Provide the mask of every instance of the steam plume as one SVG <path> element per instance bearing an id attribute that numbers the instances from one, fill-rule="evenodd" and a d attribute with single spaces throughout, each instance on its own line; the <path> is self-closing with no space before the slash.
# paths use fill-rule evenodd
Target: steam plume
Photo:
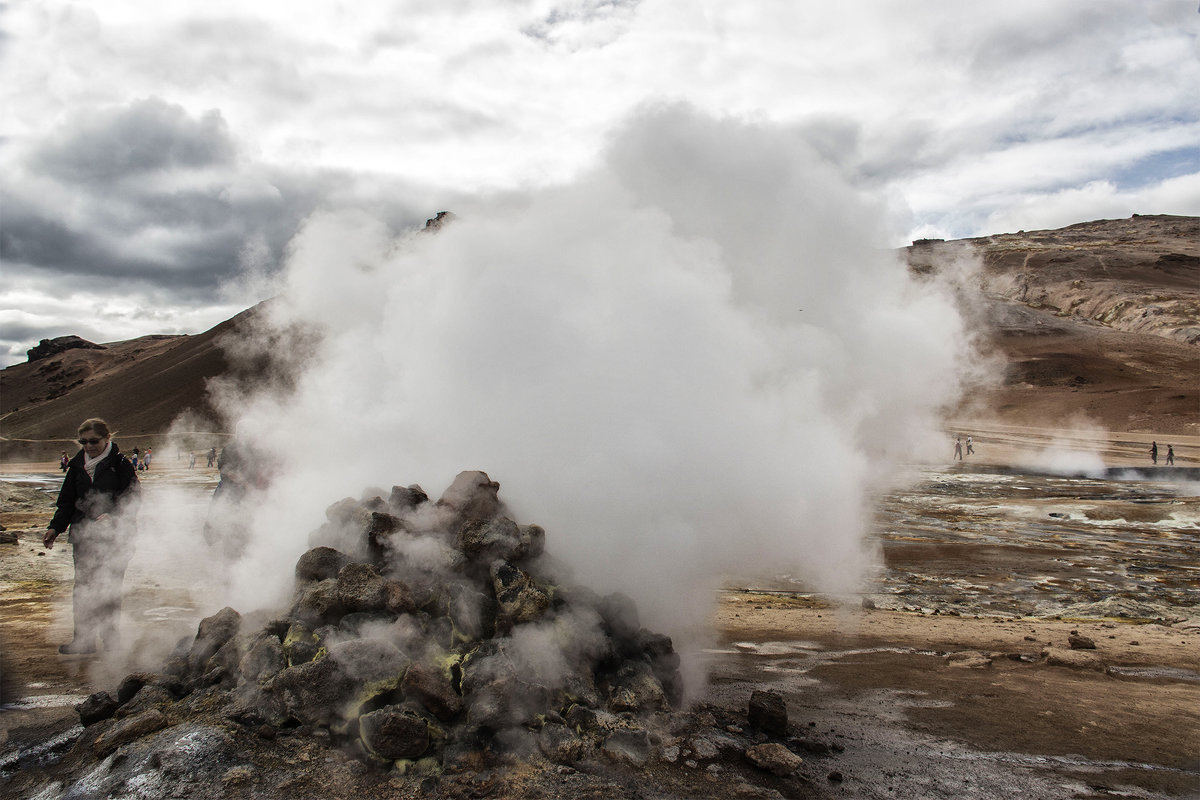
<path id="1" fill-rule="evenodd" d="M 945 441 L 934 432 L 940 408 L 957 400 L 966 354 L 963 323 L 950 297 L 913 279 L 886 243 L 885 208 L 857 191 L 795 131 L 708 119 L 682 107 L 643 112 L 615 134 L 599 166 L 570 184 L 487 198 L 455 209 L 456 219 L 436 233 L 394 237 L 383 222 L 356 211 L 314 217 L 295 240 L 277 313 L 279 326 L 304 324 L 321 334 L 303 354 L 300 378 L 288 398 L 238 399 L 242 430 L 281 464 L 265 499 L 251 507 L 253 538 L 235 573 L 233 605 L 261 602 L 290 583 L 290 571 L 269 565 L 292 564 L 329 503 L 367 487 L 420 482 L 434 498 L 465 468 L 487 471 L 518 518 L 544 526 L 552 553 L 597 591 L 624 591 L 639 602 L 643 624 L 675 634 L 705 618 L 714 586 L 729 573 L 801 574 L 821 591 L 856 590 L 867 561 L 863 544 L 869 488 L 898 460 L 918 459 L 930 442 L 940 455 Z"/>

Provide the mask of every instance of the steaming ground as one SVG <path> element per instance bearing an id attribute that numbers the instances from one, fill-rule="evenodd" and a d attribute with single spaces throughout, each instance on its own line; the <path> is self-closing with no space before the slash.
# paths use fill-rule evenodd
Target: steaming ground
<path id="1" fill-rule="evenodd" d="M 255 533 L 243 559 L 230 567 L 234 606 L 251 607 L 278 601 L 291 576 L 273 567 L 302 553 L 310 524 L 331 502 L 369 487 L 420 482 L 434 497 L 464 468 L 488 471 L 518 518 L 542 525 L 578 581 L 603 592 L 622 590 L 639 602 L 646 625 L 682 637 L 704 626 L 714 588 L 725 574 L 784 566 L 825 592 L 857 591 L 870 563 L 863 545 L 868 492 L 896 461 L 929 454 L 937 412 L 955 401 L 970 370 L 968 334 L 953 301 L 932 284 L 915 284 L 886 243 L 885 209 L 857 192 L 794 131 L 709 119 L 681 107 L 646 111 L 615 135 L 601 164 L 569 185 L 476 201 L 435 233 L 398 236 L 363 214 L 333 213 L 313 218 L 293 244 L 274 330 L 302 325 L 320 335 L 292 353 L 300 375 L 293 392 L 223 397 L 224 407 L 247 437 L 279 463 L 267 493 L 245 509 Z"/>
<path id="2" fill-rule="evenodd" d="M 995 471 L 994 464 L 920 470 L 911 487 L 887 493 L 871 525 L 886 569 L 872 589 L 877 610 L 837 609 L 807 594 L 773 591 L 716 593 L 718 610 L 710 619 L 720 643 L 696 652 L 710 673 L 701 701 L 742 716 L 752 687 L 783 691 L 793 720 L 810 746 L 833 742 L 845 750 L 803 753 L 810 783 L 786 796 L 992 798 L 1005 791 L 1023 796 L 1189 797 L 1199 779 L 1192 744 L 1200 731 L 1197 701 L 1200 684 L 1194 576 L 1200 508 L 1193 484 L 1172 480 L 1113 480 Z M 6 500 L 3 522 L 11 531 L 30 526 L 19 546 L 5 546 L 3 599 L 4 713 L 0 727 L 0 767 L 19 778 L 40 773 L 32 755 L 17 773 L 8 758 L 27 744 L 73 743 L 74 703 L 97 689 L 111 690 L 130 670 L 158 667 L 169 645 L 220 606 L 220 563 L 209 560 L 199 532 L 215 479 L 213 470 L 175 468 L 147 474 L 140 542 L 126 582 L 125 639 L 132 647 L 119 658 L 62 658 L 53 648 L 70 633 L 69 547 L 38 556 L 32 535 L 50 512 L 19 517 Z M 1107 672 L 1052 666 L 1038 660 L 1043 647 L 1065 649 L 1068 633 L 1076 630 L 1094 639 Z M 755 796 L 736 792 L 748 766 L 739 758 L 677 769 L 703 782 L 706 771 L 719 779 L 708 790 L 673 796 Z M 308 762 L 287 762 L 290 776 L 324 774 L 342 777 L 319 750 Z M 980 461 L 990 460 L 1002 444 L 1020 451 L 1023 440 L 980 435 Z M 990 666 L 967 667 L 943 655 L 966 650 L 991 658 Z M 175 516 L 154 516 L 159 498 L 170 499 Z M 659 778 L 649 767 L 636 775 L 639 788 Z M 332 797 L 352 796 L 350 778 Z M 270 757 L 289 759 L 296 754 L 284 746 Z M 639 796 L 615 789 L 602 796 Z"/>

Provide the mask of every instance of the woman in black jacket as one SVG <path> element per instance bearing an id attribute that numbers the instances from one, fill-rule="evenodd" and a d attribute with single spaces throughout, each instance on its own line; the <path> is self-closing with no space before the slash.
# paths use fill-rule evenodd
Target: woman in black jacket
<path id="1" fill-rule="evenodd" d="M 112 441 L 108 425 L 101 419 L 88 419 L 79 427 L 79 439 L 82 449 L 68 464 L 65 478 L 57 500 L 57 510 L 44 536 L 44 546 L 49 550 L 58 536 L 69 528 L 75 572 L 73 596 L 74 640 L 58 648 L 64 654 L 94 653 L 98 635 L 107 651 L 116 649 L 119 641 L 119 621 L 123 576 L 132 554 L 132 544 L 128 539 L 139 497 L 137 472 Z"/>

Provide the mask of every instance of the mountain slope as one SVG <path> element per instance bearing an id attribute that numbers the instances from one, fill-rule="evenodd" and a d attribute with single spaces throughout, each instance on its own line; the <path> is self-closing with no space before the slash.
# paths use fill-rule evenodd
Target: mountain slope
<path id="1" fill-rule="evenodd" d="M 992 387 L 974 394 L 950 415 L 956 420 L 1040 427 L 1075 425 L 1085 420 L 1111 431 L 1200 436 L 1200 218 L 1159 215 L 1082 223 L 1051 231 L 1022 232 L 954 241 L 921 241 L 906 249 L 910 267 L 917 273 L 954 273 L 963 257 L 980 263 L 962 289 L 977 336 L 1003 368 Z M 106 418 L 119 428 L 123 446 L 157 444 L 176 418 L 187 411 L 217 427 L 205 388 L 210 378 L 230 374 L 231 364 L 220 344 L 224 337 L 246 337 L 261 304 L 199 335 L 145 337 L 96 349 L 76 347 L 0 371 L 0 458 L 52 458 L 73 442 L 77 423 L 92 415 Z"/>
<path id="2" fill-rule="evenodd" d="M 149 445 L 169 428 L 173 420 L 186 412 L 210 422 L 216 418 L 205 391 L 208 379 L 229 373 L 230 363 L 221 343 L 227 337 L 238 337 L 261 306 L 255 306 L 201 334 L 180 336 L 153 336 L 106 344 L 99 348 L 73 348 L 30 362 L 11 366 L 0 371 L 0 424 L 4 441 L 0 443 L 2 458 L 49 457 L 72 443 L 79 422 L 93 416 L 110 420 L 124 445 L 131 448 L 135 439 Z"/>

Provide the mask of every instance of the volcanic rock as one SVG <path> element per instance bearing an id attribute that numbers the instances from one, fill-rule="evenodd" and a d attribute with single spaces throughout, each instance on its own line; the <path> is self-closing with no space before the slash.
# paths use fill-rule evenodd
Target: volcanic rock
<path id="1" fill-rule="evenodd" d="M 795 772 L 803 763 L 802 759 L 783 745 L 778 743 L 765 743 L 750 747 L 745 752 L 746 758 L 757 767 L 780 777 L 785 777 Z"/>
<path id="2" fill-rule="evenodd" d="M 199 625 L 197 634 L 188 654 L 188 664 L 191 671 L 203 673 L 208 660 L 224 645 L 237 634 L 241 623 L 241 615 L 232 608 L 226 607 L 215 614 L 202 620 Z"/>
<path id="3" fill-rule="evenodd" d="M 427 774 L 479 769 L 538 751 L 563 766 L 595 753 L 639 767 L 657 756 L 656 741 L 647 730 L 646 720 L 669 711 L 681 696 L 680 661 L 669 637 L 641 628 L 633 601 L 564 583 L 544 554 L 547 534 L 537 525 L 520 525 L 506 513 L 495 483 L 483 472 L 463 472 L 435 505 L 415 486 L 393 490 L 386 501 L 371 489 L 361 499 L 335 502 L 310 540 L 319 542 L 296 561 L 294 595 L 287 611 L 256 628 L 229 607 L 202 621 L 192 642 L 183 641 L 159 672 L 130 675 L 120 687 L 122 721 L 106 733 L 98 754 L 165 725 L 164 708 L 185 724 L 189 714 L 217 714 L 268 741 L 295 731 L 345 746 L 371 764 Z M 118 701 L 96 699 L 88 718 L 113 714 Z"/>
<path id="4" fill-rule="evenodd" d="M 110 718 L 114 715 L 119 705 L 118 701 L 110 696 L 107 692 L 102 691 L 90 695 L 86 700 L 75 707 L 80 716 L 81 725 L 89 726 Z"/>
<path id="5" fill-rule="evenodd" d="M 116 717 L 122 719 L 140 714 L 153 709 L 162 710 L 176 699 L 164 688 L 151 684 L 142 687 L 128 702 L 121 705 L 116 712 Z"/>
<path id="6" fill-rule="evenodd" d="M 369 564 L 349 563 L 338 572 L 336 582 L 338 602 L 347 612 L 364 611 L 385 611 L 388 593 L 384 580 L 375 567 Z"/>
<path id="7" fill-rule="evenodd" d="M 752 727 L 769 734 L 782 737 L 787 735 L 788 721 L 788 716 L 785 702 L 781 694 L 774 691 L 756 690 L 751 693 L 748 711 L 748 722 Z"/>
<path id="8" fill-rule="evenodd" d="M 569 765 L 578 761 L 584 752 L 585 743 L 583 739 L 568 728 L 565 724 L 557 723 L 547 723 L 540 729 L 538 737 L 538 746 L 540 751 L 551 761 L 558 764 Z"/>
<path id="9" fill-rule="evenodd" d="M 603 742 L 602 751 L 606 756 L 616 761 L 621 761 L 637 767 L 642 767 L 648 762 L 653 748 L 648 734 L 645 730 L 637 729 L 619 729 L 612 732 Z"/>
<path id="10" fill-rule="evenodd" d="M 388 761 L 420 758 L 430 747 L 430 730 L 427 722 L 411 712 L 405 712 L 395 705 L 387 707 L 365 714 L 359 718 L 360 736 L 368 751 L 378 757 Z"/>
<path id="11" fill-rule="evenodd" d="M 138 715 L 127 718 L 99 736 L 93 744 L 93 752 L 101 758 L 105 757 L 126 744 L 168 726 L 169 722 L 166 716 L 157 709 L 151 709 Z"/>
<path id="12" fill-rule="evenodd" d="M 1097 649 L 1094 640 L 1088 637 L 1072 632 L 1068 637 L 1068 643 L 1070 648 L 1076 650 L 1081 650 L 1085 649 L 1092 650 Z"/>
<path id="13" fill-rule="evenodd" d="M 349 557 L 333 548 L 321 546 L 309 550 L 300 557 L 295 568 L 296 579 L 303 581 L 320 581 L 337 577 L 338 573 L 349 561 Z"/>
<path id="14" fill-rule="evenodd" d="M 157 676 L 151 673 L 140 672 L 138 673 L 131 673 L 124 678 L 118 688 L 117 697 L 117 702 L 123 705 L 129 702 L 138 692 L 145 685 L 154 683 Z"/>
<path id="15" fill-rule="evenodd" d="M 550 595 L 534 583 L 530 575 L 503 560 L 497 560 L 491 564 L 490 572 L 500 615 L 509 623 L 514 624 L 531 622 L 541 616 L 551 605 Z"/>

